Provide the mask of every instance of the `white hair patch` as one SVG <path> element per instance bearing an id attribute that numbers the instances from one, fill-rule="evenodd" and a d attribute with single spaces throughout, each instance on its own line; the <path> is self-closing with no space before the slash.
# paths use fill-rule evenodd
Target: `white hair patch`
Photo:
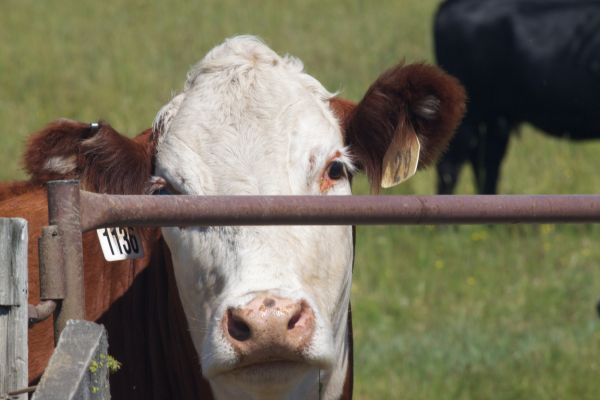
<path id="1" fill-rule="evenodd" d="M 44 165 L 44 168 L 46 171 L 53 172 L 60 174 L 66 174 L 75 170 L 77 166 L 76 161 L 77 157 L 74 155 L 66 157 L 60 156 L 54 156 L 47 159 Z"/>

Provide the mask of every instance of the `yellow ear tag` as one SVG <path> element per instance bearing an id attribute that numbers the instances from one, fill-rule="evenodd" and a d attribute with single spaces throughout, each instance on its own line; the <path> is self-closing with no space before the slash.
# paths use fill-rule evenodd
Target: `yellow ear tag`
<path id="1" fill-rule="evenodd" d="M 381 183 L 381 187 L 388 188 L 395 186 L 410 178 L 415 174 L 417 170 L 420 151 L 420 144 L 416 134 L 412 132 L 403 138 L 398 138 L 399 134 L 395 136 L 383 158 L 383 171 Z"/>

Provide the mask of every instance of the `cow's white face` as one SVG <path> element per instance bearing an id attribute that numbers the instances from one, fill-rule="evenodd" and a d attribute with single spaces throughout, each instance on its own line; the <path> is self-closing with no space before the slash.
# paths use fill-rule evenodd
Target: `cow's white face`
<path id="1" fill-rule="evenodd" d="M 339 397 L 345 375 L 347 355 L 347 321 L 353 252 L 351 226 L 290 226 L 286 227 L 231 227 L 165 228 L 163 234 L 171 250 L 178 287 L 195 346 L 200 356 L 203 370 L 217 396 L 240 398 L 241 394 L 261 398 L 290 396 L 300 398 L 321 397 Z M 299 60 L 279 56 L 255 38 L 238 36 L 213 49 L 190 73 L 183 92 L 161 110 L 156 121 L 163 133 L 157 146 L 156 173 L 183 194 L 210 195 L 350 195 L 350 187 L 347 174 L 353 168 L 344 148 L 340 125 L 329 106 L 331 95 L 315 79 L 304 73 Z"/>

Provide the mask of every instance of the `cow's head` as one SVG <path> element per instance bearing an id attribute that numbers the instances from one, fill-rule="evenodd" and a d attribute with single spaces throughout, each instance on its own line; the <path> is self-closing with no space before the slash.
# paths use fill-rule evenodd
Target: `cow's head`
<path id="1" fill-rule="evenodd" d="M 189 72 L 184 90 L 160 111 L 154 125 L 157 137 L 156 174 L 164 178 L 176 193 L 201 195 L 351 195 L 349 176 L 359 168 L 366 171 L 374 187 L 393 185 L 413 174 L 417 167 L 432 162 L 447 143 L 464 110 L 464 93 L 456 81 L 432 66 L 416 65 L 395 68 L 380 76 L 357 106 L 336 99 L 318 81 L 304 72 L 300 60 L 287 56 L 282 58 L 254 37 L 238 37 L 228 40 L 211 51 Z M 171 250 L 177 282 L 193 341 L 200 356 L 204 375 L 208 378 L 217 396 L 236 398 L 243 394 L 259 398 L 294 393 L 298 399 L 315 396 L 339 397 L 347 366 L 348 340 L 347 322 L 353 257 L 352 230 L 350 226 L 291 226 L 287 227 L 208 227 L 163 229 L 163 234 Z"/>

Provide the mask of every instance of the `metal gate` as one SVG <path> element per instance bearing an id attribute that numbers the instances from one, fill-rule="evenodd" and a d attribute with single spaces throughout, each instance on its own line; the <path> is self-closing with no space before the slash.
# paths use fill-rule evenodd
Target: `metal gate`
<path id="1" fill-rule="evenodd" d="M 49 226 L 44 228 L 40 240 L 40 277 L 41 303 L 30 307 L 30 318 L 43 320 L 55 312 L 55 339 L 59 336 L 70 319 L 85 319 L 83 275 L 82 233 L 104 227 L 131 226 L 178 226 L 307 225 L 480 224 L 555 223 L 600 223 L 600 195 L 525 195 L 415 196 L 197 196 L 183 195 L 161 196 L 135 195 L 108 195 L 81 191 L 77 180 L 48 182 Z"/>

